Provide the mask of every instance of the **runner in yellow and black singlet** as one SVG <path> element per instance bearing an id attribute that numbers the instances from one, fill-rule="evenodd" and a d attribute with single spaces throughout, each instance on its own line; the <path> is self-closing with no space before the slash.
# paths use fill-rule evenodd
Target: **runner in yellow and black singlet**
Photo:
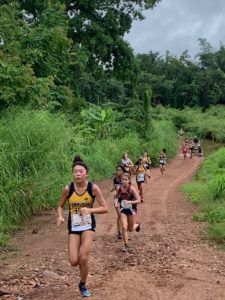
<path id="1" fill-rule="evenodd" d="M 143 158 L 144 166 L 146 170 L 146 174 L 149 179 L 150 179 L 150 173 L 151 163 L 151 159 L 149 153 L 145 150 L 143 154 Z"/>
<path id="2" fill-rule="evenodd" d="M 136 163 L 135 172 L 136 176 L 136 180 L 138 187 L 140 195 L 141 201 L 142 202 L 144 201 L 143 188 L 143 186 L 146 181 L 146 167 L 145 169 L 143 158 L 141 157 Z"/>
<path id="3" fill-rule="evenodd" d="M 69 234 L 68 245 L 68 252 L 70 264 L 73 266 L 79 265 L 80 271 L 80 278 L 79 289 L 82 296 L 87 297 L 91 296 L 90 292 L 86 287 L 86 282 L 88 274 L 88 263 L 89 255 L 94 236 L 94 233 L 96 226 L 94 214 L 102 214 L 108 212 L 108 207 L 98 186 L 97 185 L 87 181 L 88 172 L 88 168 L 85 162 L 77 155 L 74 159 L 72 168 L 74 181 L 65 187 L 60 198 L 57 210 L 57 225 L 62 224 L 65 220 L 62 214 L 62 209 L 67 201 L 69 205 L 68 230 Z M 99 206 L 95 208 L 93 206 L 95 197 L 99 205 Z"/>
<path id="4" fill-rule="evenodd" d="M 83 216 L 81 213 L 81 209 L 84 207 L 89 208 L 93 208 L 95 197 L 92 192 L 93 186 L 92 182 L 88 182 L 86 190 L 83 194 L 79 195 L 76 191 L 75 185 L 73 181 L 69 186 L 69 192 L 68 197 L 69 207 L 68 228 L 69 234 L 82 234 L 82 232 L 88 230 L 95 231 L 96 224 L 94 215 L 93 214 L 88 214 Z"/>

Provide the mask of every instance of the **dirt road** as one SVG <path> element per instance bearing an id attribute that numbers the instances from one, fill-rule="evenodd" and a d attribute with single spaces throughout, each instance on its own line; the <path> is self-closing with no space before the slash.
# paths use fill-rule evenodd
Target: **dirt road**
<path id="1" fill-rule="evenodd" d="M 110 193 L 111 181 L 106 181 L 99 183 L 109 204 L 110 211 L 107 215 L 97 216 L 97 231 L 90 259 L 90 275 L 88 279 L 88 285 L 93 295 L 90 299 L 97 300 L 135 300 L 225 300 L 225 252 L 209 244 L 202 238 L 205 227 L 202 223 L 193 222 L 191 217 L 197 210 L 179 191 L 179 186 L 190 179 L 193 173 L 199 165 L 201 158 L 196 157 L 184 161 L 179 154 L 166 168 L 165 174 L 161 175 L 158 169 L 152 169 L 151 174 L 151 179 L 145 186 L 145 202 L 139 205 L 139 213 L 142 223 L 141 232 L 130 234 L 131 249 L 129 253 L 122 253 L 122 242 L 116 240 L 115 214 Z M 0 291 L 8 294 L 0 296 L 1 299 L 17 299 L 58 300 L 81 299 L 77 287 L 79 279 L 79 271 L 70 267 L 67 258 L 67 236 L 66 227 L 56 227 L 54 213 L 34 217 L 25 229 L 17 233 L 13 239 L 13 245 L 18 250 L 1 253 L 0 268 Z"/>

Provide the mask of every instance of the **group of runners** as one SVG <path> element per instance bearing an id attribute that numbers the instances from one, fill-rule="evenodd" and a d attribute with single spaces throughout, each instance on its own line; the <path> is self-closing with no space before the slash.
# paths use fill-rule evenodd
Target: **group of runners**
<path id="1" fill-rule="evenodd" d="M 190 160 L 193 156 L 193 153 L 197 151 L 197 154 L 200 156 L 202 156 L 202 148 L 200 142 L 200 140 L 195 137 L 188 140 L 189 139 L 184 139 L 183 143 L 182 144 L 182 148 L 181 148 L 184 159 L 186 159 L 189 153 Z"/>
<path id="2" fill-rule="evenodd" d="M 149 155 L 147 151 L 145 151 L 142 158 L 141 156 L 134 165 L 132 161 L 128 156 L 128 153 L 124 153 L 122 158 L 120 164 L 117 165 L 115 175 L 113 179 L 113 187 L 111 191 L 115 192 L 114 193 L 114 205 L 117 215 L 117 227 L 118 231 L 117 238 L 122 240 L 123 238 L 124 244 L 123 251 L 127 251 L 128 247 L 128 232 L 131 232 L 135 230 L 138 232 L 140 231 L 140 223 L 137 218 L 137 204 L 144 201 L 143 185 L 150 179 L 150 172 L 151 160 Z M 136 180 L 138 191 L 131 182 L 131 178 L 132 174 L 136 174 Z"/>
<path id="3" fill-rule="evenodd" d="M 192 159 L 193 155 L 203 156 L 203 154 L 201 144 L 199 138 L 195 137 L 188 139 L 189 138 L 185 138 L 185 133 L 183 129 L 182 127 L 178 132 L 178 136 L 179 134 L 181 145 L 182 143 L 181 149 L 184 159 L 186 159 L 189 154 L 190 159 Z"/>
<path id="4" fill-rule="evenodd" d="M 64 187 L 59 202 L 57 210 L 57 225 L 64 223 L 65 219 L 63 215 L 63 207 L 67 201 L 69 207 L 68 218 L 68 255 L 71 266 L 79 266 L 80 270 L 80 278 L 79 289 L 82 297 L 87 297 L 91 296 L 90 292 L 87 288 L 86 284 L 88 273 L 88 265 L 89 255 L 94 236 L 96 225 L 94 214 L 103 214 L 108 212 L 108 206 L 99 187 L 95 184 L 87 180 L 89 169 L 87 165 L 80 156 L 75 156 L 72 166 L 73 181 Z M 151 161 L 150 156 L 147 151 L 144 151 L 143 156 L 138 159 L 134 165 L 126 152 L 122 157 L 121 162 L 117 165 L 115 175 L 113 179 L 113 187 L 111 191 L 113 192 L 114 205 L 117 217 L 117 230 L 118 228 L 117 238 L 124 241 L 123 251 L 128 251 L 129 247 L 128 242 L 128 232 L 134 231 L 139 232 L 141 225 L 137 213 L 137 205 L 144 201 L 143 185 L 150 179 L 150 173 Z M 166 158 L 166 149 L 162 149 L 159 159 L 160 170 L 162 174 L 165 172 Z M 131 183 L 132 175 L 135 175 L 138 190 L 132 182 Z M 95 197 L 98 203 L 98 207 L 93 206 Z"/>

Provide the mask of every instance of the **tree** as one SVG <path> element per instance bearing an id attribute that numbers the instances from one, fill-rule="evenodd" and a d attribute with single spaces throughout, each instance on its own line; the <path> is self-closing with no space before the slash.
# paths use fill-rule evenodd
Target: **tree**
<path id="1" fill-rule="evenodd" d="M 136 78 L 136 74 L 131 74 L 136 72 L 136 66 L 132 49 L 129 46 L 123 39 L 124 34 L 130 31 L 133 19 L 143 19 L 142 11 L 148 9 L 153 8 L 159 0 L 147 0 L 130 1 L 107 0 L 103 1 L 91 0 L 83 0 L 71 1 L 73 0 L 43 1 L 37 0 L 33 1 L 29 0 L 20 0 L 21 5 L 27 12 L 32 14 L 34 23 L 42 22 L 42 16 L 45 11 L 58 3 L 65 4 L 69 22 L 68 36 L 72 39 L 75 45 L 79 45 L 88 56 L 88 71 L 99 76 L 102 70 L 110 72 L 119 79 L 126 80 L 131 80 Z"/>
<path id="2" fill-rule="evenodd" d="M 150 113 L 151 106 L 152 90 L 148 87 L 144 92 L 144 104 L 145 128 L 145 138 L 148 138 L 152 133 L 153 128 L 151 120 L 151 111 Z"/>

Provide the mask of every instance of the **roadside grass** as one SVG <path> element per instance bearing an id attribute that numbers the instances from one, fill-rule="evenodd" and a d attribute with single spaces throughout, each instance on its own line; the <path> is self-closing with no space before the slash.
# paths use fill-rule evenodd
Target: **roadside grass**
<path id="1" fill-rule="evenodd" d="M 202 165 L 193 178 L 193 181 L 185 184 L 181 187 L 181 189 L 193 203 L 199 205 L 200 213 L 193 216 L 193 221 L 207 222 L 208 226 L 207 227 L 208 238 L 211 240 L 221 244 L 225 244 L 225 175 L 225 148 L 223 147 L 209 155 L 203 162 Z"/>

